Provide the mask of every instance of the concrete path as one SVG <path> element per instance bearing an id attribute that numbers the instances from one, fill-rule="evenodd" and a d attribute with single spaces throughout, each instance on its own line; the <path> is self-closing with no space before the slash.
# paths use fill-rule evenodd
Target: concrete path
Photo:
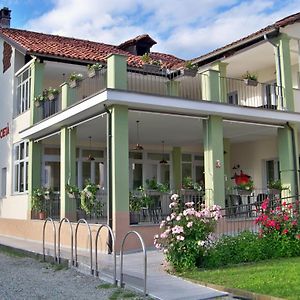
<path id="1" fill-rule="evenodd" d="M 149 295 L 156 299 L 169 300 L 197 300 L 204 299 L 227 298 L 227 293 L 222 292 L 196 284 L 187 281 L 169 274 L 163 270 L 163 257 L 162 253 L 155 250 L 147 251 L 147 291 Z M 139 252 L 124 255 L 124 279 L 126 286 L 133 287 L 139 290 L 143 290 L 143 254 Z M 40 242 L 8 237 L 0 235 L 0 244 L 36 253 L 42 253 L 42 243 Z M 111 279 L 113 270 L 112 255 L 100 254 L 98 261 L 100 268 L 100 277 L 103 279 Z M 78 258 L 80 269 L 88 273 L 89 271 L 89 255 L 88 251 L 79 250 L 79 254 Z M 62 258 L 70 259 L 70 250 L 62 248 Z M 54 246 L 46 245 L 46 253 L 51 254 Z M 117 257 L 117 278 L 119 278 L 119 257 Z"/>

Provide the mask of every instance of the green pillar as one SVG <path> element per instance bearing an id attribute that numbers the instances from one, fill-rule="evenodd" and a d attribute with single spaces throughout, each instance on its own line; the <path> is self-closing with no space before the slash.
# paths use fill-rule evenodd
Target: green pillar
<path id="1" fill-rule="evenodd" d="M 214 204 L 219 205 L 224 208 L 225 204 L 225 197 L 224 174 L 224 165 L 223 130 L 222 117 L 216 116 L 210 116 L 208 120 L 204 120 L 203 123 L 204 163 L 205 185 L 206 201 L 206 205 L 210 206 Z"/>
<path id="2" fill-rule="evenodd" d="M 281 79 L 282 88 L 283 107 L 290 111 L 294 111 L 294 101 L 292 81 L 291 61 L 290 54 L 290 38 L 285 34 L 281 34 L 279 38 L 274 40 L 278 47 L 279 48 L 274 48 L 275 50 L 276 73 L 277 79 L 277 83 L 279 84 Z M 280 98 L 278 103 L 279 109 L 282 109 L 281 99 Z M 279 67 L 278 55 L 280 60 L 280 65 Z"/>
<path id="3" fill-rule="evenodd" d="M 218 71 L 211 69 L 202 73 L 201 80 L 202 97 L 204 101 L 205 100 L 219 102 L 221 101 L 220 96 L 220 76 L 219 71 Z"/>
<path id="4" fill-rule="evenodd" d="M 299 155 L 298 146 L 297 131 L 296 126 L 291 125 L 294 129 L 294 134 L 291 129 L 286 125 L 285 128 L 278 128 L 278 150 L 280 170 L 280 176 L 283 187 L 288 189 L 288 191 L 283 189 L 282 196 L 286 196 L 295 195 L 297 190 L 296 181 L 298 186 L 298 176 L 299 164 L 298 159 Z M 295 150 L 293 148 L 293 134 L 296 147 Z M 296 160 L 294 160 L 294 151 L 296 152 Z M 297 182 L 295 179 L 296 176 Z"/>
<path id="5" fill-rule="evenodd" d="M 218 71 L 220 76 L 219 86 L 220 96 L 220 101 L 224 103 L 227 103 L 227 77 L 226 79 L 227 73 L 227 67 L 228 63 L 220 62 L 218 62 L 213 65 L 213 70 Z"/>
<path id="6" fill-rule="evenodd" d="M 41 120 L 42 110 L 41 112 L 41 107 L 36 107 L 34 104 L 34 97 L 42 93 L 43 89 L 44 69 L 44 64 L 39 62 L 36 60 L 35 62 L 31 64 L 31 87 L 30 94 L 31 100 L 30 113 L 30 124 L 32 125 Z"/>
<path id="7" fill-rule="evenodd" d="M 166 83 L 167 89 L 167 94 L 170 96 L 179 96 L 180 86 L 180 82 L 178 81 L 171 80 Z"/>
<path id="8" fill-rule="evenodd" d="M 127 57 L 123 55 L 117 54 L 112 54 L 107 57 L 107 88 L 116 89 L 121 89 L 126 90 L 127 88 Z"/>
<path id="9" fill-rule="evenodd" d="M 74 198 L 70 198 L 66 190 L 66 184 L 76 185 L 76 129 L 69 130 L 65 127 L 61 128 L 60 140 L 61 138 L 60 159 L 60 212 L 61 218 L 66 217 L 72 221 L 76 221 L 76 201 Z"/>
<path id="10" fill-rule="evenodd" d="M 36 144 L 33 140 L 29 140 L 29 151 L 28 155 L 29 159 L 28 166 L 28 192 L 29 196 L 28 215 L 28 219 L 32 218 L 31 217 L 31 197 L 34 189 L 37 188 L 41 187 L 41 172 L 42 150 L 42 145 L 40 142 Z"/>
<path id="11" fill-rule="evenodd" d="M 225 181 L 225 185 L 226 191 L 230 190 L 231 186 L 232 188 L 231 179 L 231 154 L 230 156 L 231 149 L 230 144 L 230 140 L 224 138 L 223 142 L 224 148 L 224 169 Z"/>
<path id="12" fill-rule="evenodd" d="M 179 191 L 181 189 L 182 177 L 182 166 L 181 162 L 182 160 L 182 156 L 181 147 L 173 147 L 172 156 L 173 174 L 173 188 L 177 191 Z"/>
<path id="13" fill-rule="evenodd" d="M 111 168 L 112 168 L 111 172 L 112 206 L 113 227 L 115 231 L 122 226 L 128 226 L 129 222 L 129 171 L 128 169 L 129 165 L 128 142 L 128 108 L 124 106 L 116 105 L 111 108 L 112 118 L 112 140 L 111 151 L 112 155 Z"/>
<path id="14" fill-rule="evenodd" d="M 65 109 L 71 105 L 75 103 L 75 99 L 76 99 L 75 95 L 76 93 L 76 89 L 74 88 L 70 88 L 68 84 L 66 82 L 61 85 L 61 108 L 62 110 Z"/>

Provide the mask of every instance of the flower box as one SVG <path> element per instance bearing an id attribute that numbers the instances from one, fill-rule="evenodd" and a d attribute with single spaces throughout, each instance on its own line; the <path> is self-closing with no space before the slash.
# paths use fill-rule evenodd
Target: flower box
<path id="1" fill-rule="evenodd" d="M 280 195 L 281 194 L 281 190 L 273 188 L 269 188 L 271 189 L 268 189 L 268 193 L 271 195 Z"/>
<path id="2" fill-rule="evenodd" d="M 198 71 L 197 69 L 183 69 L 182 68 L 181 73 L 183 76 L 195 77 Z"/>
<path id="3" fill-rule="evenodd" d="M 55 100 L 56 99 L 58 95 L 53 93 L 49 93 L 48 95 L 48 99 L 51 101 Z"/>
<path id="4" fill-rule="evenodd" d="M 252 190 L 248 190 L 238 189 L 238 194 L 242 196 L 250 196 L 252 192 Z"/>
<path id="5" fill-rule="evenodd" d="M 158 73 L 160 71 L 160 67 L 159 65 L 151 64 L 146 64 L 146 62 L 143 66 L 143 70 L 147 73 Z"/>
<path id="6" fill-rule="evenodd" d="M 89 68 L 87 73 L 89 78 L 95 77 L 96 75 L 96 70 L 94 68 L 90 68 L 90 70 Z"/>
<path id="7" fill-rule="evenodd" d="M 70 80 L 69 82 L 69 86 L 70 88 L 74 88 L 78 86 L 79 83 L 78 80 Z"/>
<path id="8" fill-rule="evenodd" d="M 258 81 L 256 80 L 246 78 L 245 80 L 244 78 L 244 83 L 249 86 L 257 86 L 258 85 Z"/>

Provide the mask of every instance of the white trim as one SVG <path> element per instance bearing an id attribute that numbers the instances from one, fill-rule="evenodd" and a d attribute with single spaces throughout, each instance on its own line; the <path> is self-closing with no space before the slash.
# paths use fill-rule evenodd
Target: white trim
<path id="1" fill-rule="evenodd" d="M 284 128 L 284 126 L 282 125 L 276 125 L 261 123 L 251 122 L 245 121 L 231 120 L 227 119 L 223 119 L 224 122 L 231 123 L 245 124 L 252 125 L 268 127 L 277 128 Z"/>

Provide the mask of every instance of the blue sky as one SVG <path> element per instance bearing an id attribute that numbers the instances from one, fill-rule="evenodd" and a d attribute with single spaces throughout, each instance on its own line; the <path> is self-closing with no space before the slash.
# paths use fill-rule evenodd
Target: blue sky
<path id="1" fill-rule="evenodd" d="M 0 7 L 7 6 L 12 10 L 11 27 L 81 38 L 114 44 L 118 44 L 139 34 L 147 33 L 159 43 L 151 50 L 170 53 L 186 59 L 193 58 L 238 39 L 272 23 L 286 16 L 300 11 L 300 0 L 225 0 L 109 0 L 0 0 Z"/>

